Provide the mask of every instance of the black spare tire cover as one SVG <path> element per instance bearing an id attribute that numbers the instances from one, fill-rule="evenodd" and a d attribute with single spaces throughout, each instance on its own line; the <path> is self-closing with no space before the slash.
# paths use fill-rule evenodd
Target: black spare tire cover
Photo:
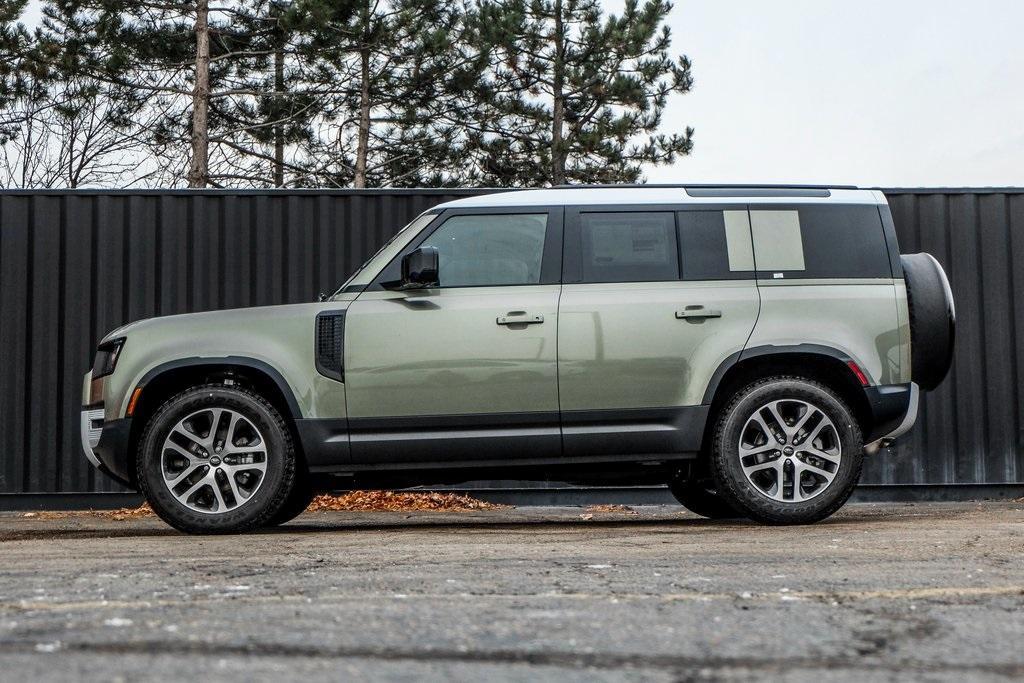
<path id="1" fill-rule="evenodd" d="M 912 379 L 922 390 L 933 390 L 943 381 L 952 363 L 955 331 L 955 307 L 949 283 L 942 266 L 927 252 L 900 256 L 906 284 L 910 318 Z"/>

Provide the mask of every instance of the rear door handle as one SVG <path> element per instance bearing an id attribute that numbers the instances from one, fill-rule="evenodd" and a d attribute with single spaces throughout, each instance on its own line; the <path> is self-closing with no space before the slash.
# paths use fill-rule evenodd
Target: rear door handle
<path id="1" fill-rule="evenodd" d="M 723 315 L 720 310 L 710 309 L 698 305 L 696 306 L 688 306 L 684 309 L 675 311 L 675 317 L 678 319 L 696 319 L 719 318 Z"/>
<path id="2" fill-rule="evenodd" d="M 497 317 L 496 322 L 499 325 L 520 325 L 540 324 L 544 322 L 544 315 L 529 315 L 521 311 L 513 311 L 506 315 Z"/>

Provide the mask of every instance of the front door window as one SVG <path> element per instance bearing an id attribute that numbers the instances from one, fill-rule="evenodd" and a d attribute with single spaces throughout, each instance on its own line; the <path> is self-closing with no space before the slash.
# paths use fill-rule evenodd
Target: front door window
<path id="1" fill-rule="evenodd" d="M 439 249 L 440 287 L 472 287 L 539 284 L 541 277 L 541 270 L 547 224 L 547 214 L 474 215 L 452 216 L 421 244 Z"/>

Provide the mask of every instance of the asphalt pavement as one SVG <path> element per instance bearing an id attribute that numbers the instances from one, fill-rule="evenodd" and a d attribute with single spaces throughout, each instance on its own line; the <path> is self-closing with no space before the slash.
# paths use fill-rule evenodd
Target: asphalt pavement
<path id="1" fill-rule="evenodd" d="M 244 536 L 188 537 L 152 518 L 117 521 L 83 515 L 57 519 L 0 514 L 0 679 L 7 681 L 89 679 L 118 680 L 539 680 L 578 681 L 795 680 L 1004 680 L 1024 678 L 1024 501 L 992 503 L 850 505 L 826 522 L 806 527 L 766 527 L 744 522 L 710 522 L 671 506 L 638 507 L 630 511 L 596 512 L 578 508 L 526 508 L 465 513 L 308 513 L 280 529 Z"/>

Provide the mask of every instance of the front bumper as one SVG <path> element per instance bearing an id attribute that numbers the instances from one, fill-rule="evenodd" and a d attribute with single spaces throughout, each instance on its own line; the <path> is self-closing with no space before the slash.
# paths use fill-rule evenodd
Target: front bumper
<path id="1" fill-rule="evenodd" d="M 82 446 L 88 460 L 102 472 L 119 483 L 132 488 L 136 488 L 135 479 L 130 461 L 129 447 L 131 434 L 131 418 L 103 422 L 103 410 L 83 408 L 82 413 Z"/>
<path id="2" fill-rule="evenodd" d="M 133 469 L 129 460 L 129 448 L 131 437 L 131 418 L 106 421 L 103 404 L 95 402 L 96 392 L 89 372 L 84 376 L 83 401 L 88 404 L 82 407 L 80 420 L 81 442 L 85 456 L 93 466 L 122 485 L 136 489 Z"/>
<path id="3" fill-rule="evenodd" d="M 102 407 L 94 409 L 82 408 L 80 424 L 82 448 L 89 462 L 95 467 L 102 467 L 94 449 L 98 446 L 101 437 L 104 419 L 104 409 Z"/>

